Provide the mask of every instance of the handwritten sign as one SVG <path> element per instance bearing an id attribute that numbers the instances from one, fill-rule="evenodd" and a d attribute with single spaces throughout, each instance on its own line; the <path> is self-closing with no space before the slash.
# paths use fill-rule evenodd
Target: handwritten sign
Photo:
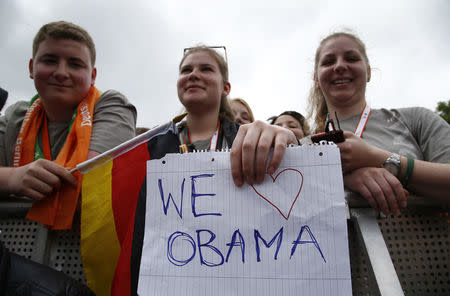
<path id="1" fill-rule="evenodd" d="M 146 224 L 138 288 L 138 295 L 351 295 L 350 269 L 342 173 L 338 148 L 334 145 L 317 145 L 288 148 L 278 171 L 271 176 L 267 175 L 264 182 L 260 185 L 236 187 L 231 178 L 228 152 L 211 152 L 168 155 L 162 159 L 147 162 L 147 195 Z"/>

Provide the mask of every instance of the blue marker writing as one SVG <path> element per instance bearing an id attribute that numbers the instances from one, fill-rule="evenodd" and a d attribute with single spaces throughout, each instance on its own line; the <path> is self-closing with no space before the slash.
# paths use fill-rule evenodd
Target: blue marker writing
<path id="1" fill-rule="evenodd" d="M 218 249 L 214 246 L 210 244 L 215 238 L 216 236 L 211 230 L 203 229 L 199 229 L 201 230 L 196 230 L 197 234 L 197 242 L 199 251 L 200 259 L 201 264 L 206 266 L 213 267 L 221 265 L 224 263 L 224 258 L 222 254 L 219 249 Z M 203 253 L 202 248 L 207 248 L 211 250 L 217 254 L 220 258 L 219 263 L 213 263 L 209 261 L 208 261 L 203 257 Z M 209 240 L 205 243 L 201 243 L 201 233 L 205 233 L 204 232 L 208 233 L 210 236 Z"/>
<path id="2" fill-rule="evenodd" d="M 265 239 L 260 235 L 259 231 L 255 229 L 254 231 L 254 235 L 256 248 L 257 258 L 257 262 L 261 262 L 260 255 L 260 250 L 259 241 L 262 240 L 262 241 L 266 247 L 267 248 L 271 247 L 277 237 L 277 246 L 276 251 L 274 257 L 275 260 L 277 260 L 277 256 L 282 242 L 283 232 L 283 227 L 281 227 L 281 228 L 278 232 L 272 239 L 268 244 Z"/>
<path id="3" fill-rule="evenodd" d="M 181 185 L 180 207 L 178 207 L 171 193 L 169 193 L 167 200 L 166 202 L 164 198 L 164 193 L 161 179 L 158 179 L 158 184 L 160 195 L 162 201 L 164 214 L 167 216 L 168 206 L 169 208 L 169 203 L 171 200 L 180 218 L 182 219 L 182 210 L 183 200 L 184 190 L 185 178 L 183 178 L 183 181 Z"/>
<path id="4" fill-rule="evenodd" d="M 238 246 L 241 248 L 242 256 L 242 262 L 245 263 L 245 242 L 243 237 L 238 228 L 237 230 L 235 230 L 232 236 L 231 242 L 226 244 L 229 247 L 226 258 L 226 262 L 228 262 L 229 257 L 232 250 L 234 246 Z M 236 240 L 239 236 L 239 240 L 238 241 Z"/>
<path id="5" fill-rule="evenodd" d="M 183 266 L 190 262 L 194 257 L 196 253 L 196 247 L 195 242 L 192 237 L 188 234 L 183 232 L 178 231 L 171 234 L 168 240 L 167 249 L 167 256 L 169 261 L 173 264 L 177 266 Z M 175 258 L 173 255 L 173 245 L 177 239 L 181 239 L 183 241 L 188 242 L 192 248 L 192 255 L 188 258 L 184 260 Z"/>
<path id="6" fill-rule="evenodd" d="M 311 243 L 314 244 L 317 249 L 320 253 L 320 254 L 326 264 L 326 260 L 323 254 L 318 242 L 310 229 L 308 225 L 303 225 L 305 226 L 302 226 L 296 241 L 293 241 L 293 246 L 291 250 L 290 258 L 292 258 L 292 257 L 296 250 L 297 245 L 302 244 L 307 244 Z M 301 238 L 304 230 L 306 230 L 308 233 L 311 239 L 311 240 L 302 241 Z"/>
<path id="7" fill-rule="evenodd" d="M 217 194 L 213 193 L 197 193 L 195 187 L 195 183 L 198 178 L 210 178 L 214 176 L 214 174 L 200 174 L 202 175 L 197 175 L 189 177 L 191 178 L 192 187 L 191 196 L 192 212 L 195 218 L 196 217 L 209 215 L 216 216 L 221 216 L 221 214 L 219 213 L 202 213 L 198 214 L 196 210 L 196 199 L 197 197 L 206 196 L 214 196 Z"/>

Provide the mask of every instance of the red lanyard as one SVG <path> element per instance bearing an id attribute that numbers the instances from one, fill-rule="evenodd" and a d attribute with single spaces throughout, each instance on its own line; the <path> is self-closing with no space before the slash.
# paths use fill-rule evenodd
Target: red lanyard
<path id="1" fill-rule="evenodd" d="M 212 135 L 209 146 L 209 150 L 213 151 L 217 150 L 219 141 L 220 121 L 218 121 L 217 128 L 213 135 Z M 185 147 L 181 147 L 182 146 L 181 144 L 180 148 L 183 154 L 187 152 L 186 146 L 187 147 L 192 145 L 192 143 L 190 137 L 190 133 L 188 128 L 186 124 L 187 137 L 184 137 L 184 145 Z"/>
<path id="2" fill-rule="evenodd" d="M 371 113 L 371 108 L 366 104 L 364 109 L 360 116 L 360 118 L 354 133 L 359 137 L 362 138 L 362 136 L 366 126 Z"/>

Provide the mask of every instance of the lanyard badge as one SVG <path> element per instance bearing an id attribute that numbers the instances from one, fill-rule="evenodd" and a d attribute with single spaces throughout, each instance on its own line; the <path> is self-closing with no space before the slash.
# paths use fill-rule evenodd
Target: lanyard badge
<path id="1" fill-rule="evenodd" d="M 179 146 L 180 153 L 182 154 L 186 153 L 191 152 L 194 150 L 194 146 L 191 141 L 190 137 L 190 133 L 188 128 L 186 125 L 186 130 L 184 139 L 184 143 Z M 212 151 L 216 151 L 219 145 L 220 123 L 220 121 L 218 121 L 217 128 L 211 138 L 208 150 Z"/>

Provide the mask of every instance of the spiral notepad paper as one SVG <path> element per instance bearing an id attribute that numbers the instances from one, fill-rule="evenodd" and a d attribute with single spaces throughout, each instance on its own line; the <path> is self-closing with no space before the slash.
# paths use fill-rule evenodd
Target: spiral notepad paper
<path id="1" fill-rule="evenodd" d="M 347 295 L 352 295 L 344 194 L 339 151 L 336 145 L 327 143 L 288 148 L 279 169 L 272 175 L 266 175 L 263 183 L 236 187 L 231 177 L 229 152 L 203 152 L 183 154 L 170 154 L 162 159 L 149 161 L 147 165 L 147 185 L 146 222 L 138 288 L 138 295 Z"/>

